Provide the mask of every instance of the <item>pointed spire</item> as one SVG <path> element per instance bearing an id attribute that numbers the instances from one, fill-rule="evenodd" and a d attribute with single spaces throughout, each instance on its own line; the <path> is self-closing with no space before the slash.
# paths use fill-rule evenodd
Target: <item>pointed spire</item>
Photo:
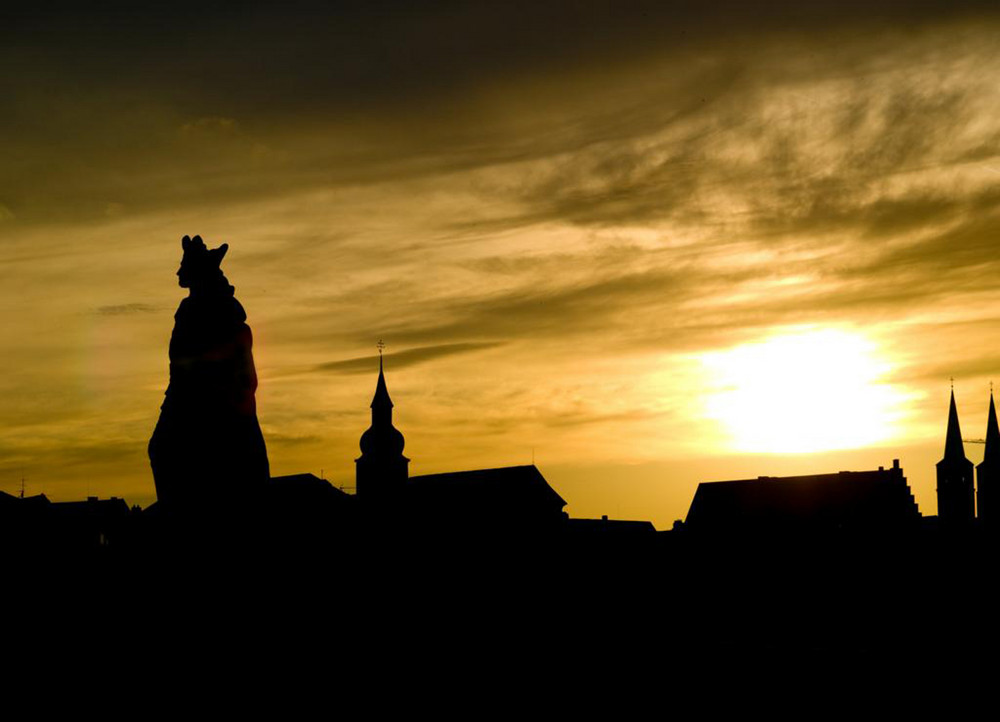
<path id="1" fill-rule="evenodd" d="M 385 345 L 380 338 L 377 345 L 379 356 L 379 374 L 375 393 L 371 405 L 371 409 L 391 409 L 393 405 L 388 393 L 383 370 L 383 350 Z"/>
<path id="2" fill-rule="evenodd" d="M 965 459 L 964 448 L 960 429 L 958 415 L 953 388 L 951 394 L 948 424 L 946 435 L 946 444 L 944 456 L 945 460 L 956 459 Z"/>
<path id="3" fill-rule="evenodd" d="M 1000 459 L 1000 426 L 998 422 L 995 404 L 991 387 L 989 411 L 985 444 L 984 459 Z"/>
<path id="4" fill-rule="evenodd" d="M 380 339 L 378 343 L 379 357 L 379 374 L 375 392 L 371 405 L 371 427 L 362 434 L 360 444 L 363 456 L 385 458 L 402 458 L 402 451 L 405 443 L 402 435 L 392 424 L 392 412 L 393 404 L 389 396 L 384 374 L 383 361 L 383 353 L 384 344 Z"/>

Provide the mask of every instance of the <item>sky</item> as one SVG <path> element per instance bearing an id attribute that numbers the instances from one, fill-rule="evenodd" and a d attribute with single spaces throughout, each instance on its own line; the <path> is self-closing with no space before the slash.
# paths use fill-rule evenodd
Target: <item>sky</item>
<path id="1" fill-rule="evenodd" d="M 259 414 L 274 474 L 311 472 L 349 487 L 377 376 L 376 341 L 384 339 L 386 377 L 413 474 L 535 463 L 577 516 L 650 519 L 661 529 L 684 516 L 699 481 L 872 468 L 900 459 L 922 513 L 935 514 L 934 463 L 941 457 L 952 380 L 966 438 L 983 439 L 991 379 L 1000 380 L 1000 184 L 1000 11 L 993 2 L 779 2 L 177 3 L 65 8 L 45 3 L 5 13 L 0 26 L 0 459 L 0 490 L 66 499 L 115 495 L 144 506 L 156 499 L 145 449 L 168 381 L 167 345 L 182 290 L 175 284 L 181 235 L 201 234 L 209 246 L 231 245 L 223 266 L 254 332 Z M 966 454 L 978 463 L 983 446 L 970 442 Z"/>

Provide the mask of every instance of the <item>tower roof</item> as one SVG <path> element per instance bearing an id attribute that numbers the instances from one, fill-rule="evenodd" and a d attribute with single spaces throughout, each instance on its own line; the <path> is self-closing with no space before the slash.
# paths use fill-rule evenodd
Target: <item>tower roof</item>
<path id="1" fill-rule="evenodd" d="M 360 444 L 363 456 L 386 458 L 392 458 L 401 457 L 405 442 L 402 433 L 393 426 L 392 419 L 392 412 L 393 404 L 388 393 L 384 375 L 382 357 L 380 352 L 379 365 L 379 374 L 375 394 L 371 403 L 371 426 L 361 435 Z"/>
<path id="2" fill-rule="evenodd" d="M 946 443 L 944 457 L 946 459 L 965 459 L 964 448 L 953 389 L 951 393 L 949 415 L 946 436 Z"/>
<path id="3" fill-rule="evenodd" d="M 393 404 L 389 395 L 384 377 L 382 357 L 380 353 L 379 360 L 379 374 L 375 394 L 371 404 L 371 408 L 392 408 Z"/>
<path id="4" fill-rule="evenodd" d="M 1000 458 L 1000 428 L 997 417 L 993 394 L 991 392 L 986 436 L 985 441 L 984 459 L 991 459 Z"/>

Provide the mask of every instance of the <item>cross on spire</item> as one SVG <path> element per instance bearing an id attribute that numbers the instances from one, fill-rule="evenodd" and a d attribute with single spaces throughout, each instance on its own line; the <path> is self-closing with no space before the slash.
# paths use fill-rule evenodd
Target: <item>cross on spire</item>
<path id="1" fill-rule="evenodd" d="M 382 356 L 385 345 L 382 339 L 380 338 L 376 344 L 380 358 Z"/>

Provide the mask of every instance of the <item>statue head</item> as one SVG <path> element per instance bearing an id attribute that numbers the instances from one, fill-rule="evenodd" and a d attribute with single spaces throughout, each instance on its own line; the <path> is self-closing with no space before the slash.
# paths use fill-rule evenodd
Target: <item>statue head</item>
<path id="1" fill-rule="evenodd" d="M 221 270 L 220 265 L 228 249 L 228 244 L 224 243 L 216 249 L 208 249 L 200 236 L 196 235 L 192 238 L 185 235 L 182 239 L 183 256 L 177 273 L 179 285 L 183 288 L 197 289 L 211 287 L 225 282 L 225 278 Z"/>

